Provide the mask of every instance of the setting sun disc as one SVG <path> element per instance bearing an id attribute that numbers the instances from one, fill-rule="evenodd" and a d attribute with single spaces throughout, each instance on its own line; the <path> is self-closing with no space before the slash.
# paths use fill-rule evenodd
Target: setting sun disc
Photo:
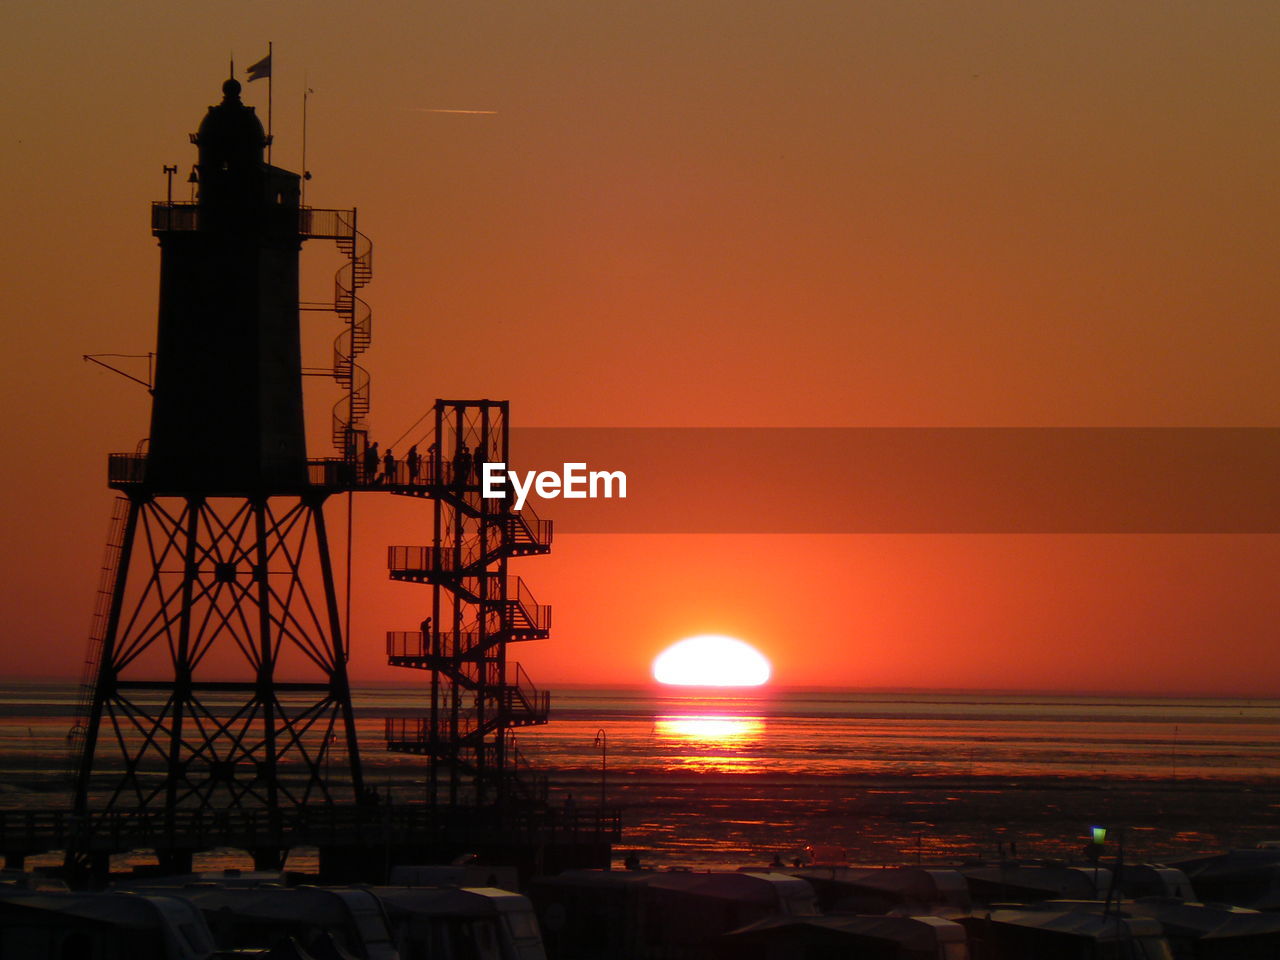
<path id="1" fill-rule="evenodd" d="M 772 672 L 769 661 L 755 648 L 739 639 L 718 635 L 700 635 L 681 640 L 667 648 L 653 661 L 652 673 L 655 680 L 666 685 L 734 687 L 759 686 L 769 681 Z"/>

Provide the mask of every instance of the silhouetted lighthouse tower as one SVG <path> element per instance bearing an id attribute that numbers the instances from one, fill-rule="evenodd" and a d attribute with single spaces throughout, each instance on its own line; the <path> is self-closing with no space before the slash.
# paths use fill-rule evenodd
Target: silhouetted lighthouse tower
<path id="1" fill-rule="evenodd" d="M 353 356 L 368 342 L 368 313 L 354 293 L 369 277 L 369 243 L 355 230 L 355 211 L 300 209 L 298 175 L 263 162 L 267 137 L 253 109 L 241 103 L 239 83 L 229 78 L 192 139 L 198 148 L 198 202 L 153 204 L 152 227 L 162 249 L 158 342 L 149 446 L 144 454 L 112 456 L 109 482 L 122 493 L 108 549 L 74 745 L 77 773 L 74 804 L 78 814 L 123 811 L 152 825 L 156 848 L 180 864 L 196 815 L 208 810 L 262 818 L 263 837 L 282 811 L 320 804 L 352 804 L 365 800 L 346 667 L 347 656 L 322 506 L 328 494 L 346 489 L 367 405 Z M 335 351 L 333 376 L 348 389 L 334 420 L 343 458 L 308 462 L 305 446 L 299 318 L 299 249 L 310 237 L 336 240 L 350 261 L 339 273 L 333 310 L 346 322 Z M 261 861 L 271 862 L 273 850 L 258 850 Z"/>
<path id="2" fill-rule="evenodd" d="M 301 485 L 306 478 L 298 303 L 299 217 L 300 176 L 263 163 L 267 138 L 253 109 L 240 102 L 238 82 L 231 78 L 223 84 L 224 101 L 210 108 L 193 140 L 198 147 L 199 198 L 196 208 L 198 230 L 170 229 L 174 223 L 156 223 L 161 250 L 161 282 L 156 376 L 147 471 L 152 485 L 185 493 L 272 492 Z"/>

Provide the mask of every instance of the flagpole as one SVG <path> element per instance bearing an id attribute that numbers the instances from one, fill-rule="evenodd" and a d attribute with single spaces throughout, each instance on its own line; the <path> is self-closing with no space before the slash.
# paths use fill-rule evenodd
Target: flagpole
<path id="1" fill-rule="evenodd" d="M 305 205 L 305 199 L 306 183 L 309 175 L 307 171 L 306 159 L 307 145 L 307 116 L 308 96 L 311 91 L 307 84 L 309 79 L 304 71 L 304 89 L 302 119 L 302 130 L 301 195 L 301 203 Z"/>
<path id="2" fill-rule="evenodd" d="M 274 70 L 274 63 L 272 55 L 272 42 L 269 40 L 268 51 L 268 57 L 267 61 L 269 66 L 268 77 L 268 136 L 267 157 L 268 165 L 271 165 L 272 149 L 272 102 Z"/>

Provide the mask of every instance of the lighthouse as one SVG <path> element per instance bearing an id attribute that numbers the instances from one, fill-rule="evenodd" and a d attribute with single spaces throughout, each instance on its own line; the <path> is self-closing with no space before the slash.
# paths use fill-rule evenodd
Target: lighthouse
<path id="1" fill-rule="evenodd" d="M 366 803 L 347 669 L 348 652 L 323 504 L 332 494 L 351 490 L 349 466 L 367 405 L 352 345 L 367 346 L 369 315 L 355 291 L 370 279 L 369 242 L 355 229 L 356 211 L 301 208 L 299 175 L 265 162 L 268 135 L 232 78 L 190 138 L 197 148 L 197 200 L 152 204 L 151 226 L 161 251 L 155 376 L 149 436 L 136 453 L 110 456 L 109 484 L 120 493 L 108 541 L 71 746 L 76 774 L 73 804 L 77 815 L 126 815 L 145 825 L 163 862 L 181 868 L 189 861 L 194 825 L 210 812 L 236 813 L 261 826 L 253 851 L 258 864 L 278 867 L 282 817 L 290 810 Z M 334 436 L 342 442 L 345 458 L 308 460 L 305 441 L 300 336 L 299 253 L 308 239 L 332 239 L 347 256 L 328 309 L 343 323 L 335 343 L 333 377 L 347 391 L 335 411 Z"/>
<path id="2" fill-rule="evenodd" d="M 253 108 L 242 103 L 239 82 L 230 78 L 222 85 L 223 101 L 210 107 L 192 140 L 198 148 L 199 199 L 194 208 L 170 205 L 157 208 L 154 226 L 161 250 L 160 295 L 156 368 L 147 469 L 148 481 L 157 492 L 212 495 L 296 490 L 307 478 L 299 325 L 300 175 L 266 164 L 263 154 L 269 140 Z"/>

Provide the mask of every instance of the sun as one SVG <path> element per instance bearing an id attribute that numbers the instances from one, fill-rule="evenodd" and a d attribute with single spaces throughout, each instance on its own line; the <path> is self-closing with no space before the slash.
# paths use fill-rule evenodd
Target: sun
<path id="1" fill-rule="evenodd" d="M 734 687 L 760 686 L 771 678 L 771 664 L 756 648 L 739 639 L 720 635 L 698 635 L 681 640 L 667 648 L 653 661 L 652 672 L 655 681 L 667 685 Z"/>

